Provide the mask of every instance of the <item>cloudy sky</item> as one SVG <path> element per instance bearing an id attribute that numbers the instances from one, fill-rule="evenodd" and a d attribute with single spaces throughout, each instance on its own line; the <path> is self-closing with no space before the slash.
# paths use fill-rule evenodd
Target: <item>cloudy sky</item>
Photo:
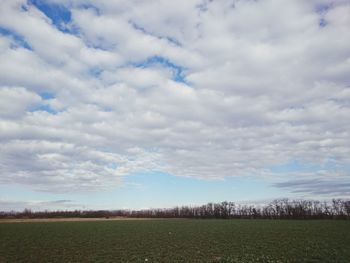
<path id="1" fill-rule="evenodd" d="M 212 201 L 267 200 L 280 197 L 325 199 L 334 197 L 349 198 L 350 191 L 350 1 L 346 0 L 182 0 L 178 1 L 158 0 L 0 0 L 0 209 L 74 209 L 167 207 L 179 204 L 200 204 Z"/>

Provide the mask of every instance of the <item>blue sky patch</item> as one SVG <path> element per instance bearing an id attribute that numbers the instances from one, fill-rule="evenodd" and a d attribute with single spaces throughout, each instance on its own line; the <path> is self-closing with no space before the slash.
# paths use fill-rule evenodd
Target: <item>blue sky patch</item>
<path id="1" fill-rule="evenodd" d="M 320 14 L 323 14 L 327 12 L 328 10 L 332 8 L 332 5 L 330 4 L 319 4 L 315 6 L 316 12 Z"/>
<path id="2" fill-rule="evenodd" d="M 178 65 L 173 63 L 169 60 L 161 56 L 152 56 L 146 60 L 139 63 L 134 64 L 133 66 L 143 68 L 151 67 L 153 66 L 160 65 L 171 70 L 173 74 L 173 80 L 177 82 L 179 82 L 186 83 L 185 79 L 184 68 Z"/>
<path id="3" fill-rule="evenodd" d="M 40 97 L 44 100 L 52 99 L 54 98 L 54 94 L 49 92 L 41 92 L 37 95 L 42 96 Z"/>
<path id="4" fill-rule="evenodd" d="M 85 3 L 83 3 L 79 5 L 79 8 L 84 9 L 90 9 L 94 10 L 95 14 L 99 16 L 101 15 L 101 12 L 99 8 L 91 4 Z"/>
<path id="5" fill-rule="evenodd" d="M 58 112 L 56 111 L 55 110 L 51 108 L 49 104 L 43 103 L 44 104 L 40 104 L 40 105 L 35 107 L 30 110 L 30 112 L 44 111 L 49 113 L 51 114 L 55 114 Z"/>
<path id="6" fill-rule="evenodd" d="M 23 36 L 20 35 L 13 31 L 9 30 L 5 28 L 0 27 L 0 35 L 7 36 L 7 37 L 11 37 L 15 42 L 12 47 L 13 48 L 21 47 L 25 48 L 29 50 L 32 50 L 30 46 L 26 41 Z"/>
<path id="7" fill-rule="evenodd" d="M 179 47 L 182 47 L 182 45 L 177 39 L 170 37 L 165 37 L 169 42 Z"/>
<path id="8" fill-rule="evenodd" d="M 71 12 L 67 8 L 62 5 L 60 5 L 52 3 L 48 4 L 47 1 L 39 0 L 30 0 L 29 3 L 33 5 L 46 15 L 59 30 L 65 32 L 69 32 L 65 26 L 64 28 L 64 24 L 70 23 L 71 19 Z"/>
<path id="9" fill-rule="evenodd" d="M 329 158 L 326 162 L 322 163 L 314 163 L 306 162 L 299 160 L 292 160 L 286 163 L 277 165 L 272 167 L 270 167 L 270 171 L 276 173 L 285 173 L 306 172 L 310 173 L 314 172 L 317 172 L 322 170 L 326 170 L 330 172 L 333 172 L 339 170 L 339 168 L 344 169 L 344 167 L 340 167 L 338 164 L 337 160 L 334 158 Z"/>
<path id="10" fill-rule="evenodd" d="M 293 160 L 286 163 L 274 166 L 270 168 L 271 171 L 275 173 L 284 173 L 303 172 L 315 172 L 323 168 L 320 165 L 316 164 L 309 163 L 303 162 L 299 160 Z"/>
<path id="11" fill-rule="evenodd" d="M 150 35 L 154 37 L 156 37 L 160 39 L 165 39 L 171 43 L 177 46 L 181 47 L 182 45 L 178 40 L 172 37 L 166 36 L 159 36 L 155 35 L 148 31 L 143 27 L 139 25 L 132 21 L 129 21 L 129 24 L 131 24 L 133 28 L 139 31 L 140 31 L 145 34 Z"/>
<path id="12" fill-rule="evenodd" d="M 90 75 L 95 76 L 93 77 L 99 78 L 101 75 L 103 71 L 104 70 L 99 67 L 92 67 L 94 68 L 90 68 L 89 71 Z"/>
<path id="13" fill-rule="evenodd" d="M 327 25 L 327 21 L 323 18 L 319 19 L 319 26 L 321 27 L 325 27 Z"/>

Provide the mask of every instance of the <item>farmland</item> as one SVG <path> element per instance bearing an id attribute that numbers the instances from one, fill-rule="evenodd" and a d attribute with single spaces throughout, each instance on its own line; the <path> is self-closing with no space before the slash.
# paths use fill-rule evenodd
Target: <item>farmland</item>
<path id="1" fill-rule="evenodd" d="M 160 219 L 156 220 L 134 220 L 75 222 L 52 222 L 0 223 L 0 262 L 170 262 L 349 262 L 350 254 L 350 222 L 341 220 L 241 220 Z"/>

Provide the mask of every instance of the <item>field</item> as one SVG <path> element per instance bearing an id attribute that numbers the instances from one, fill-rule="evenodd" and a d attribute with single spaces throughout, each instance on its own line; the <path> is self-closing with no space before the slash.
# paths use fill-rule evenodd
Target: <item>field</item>
<path id="1" fill-rule="evenodd" d="M 313 220 L 308 221 L 274 220 L 206 220 L 169 219 L 165 220 L 156 220 L 69 222 L 0 223 L 0 262 L 146 262 L 350 262 L 350 221 Z"/>

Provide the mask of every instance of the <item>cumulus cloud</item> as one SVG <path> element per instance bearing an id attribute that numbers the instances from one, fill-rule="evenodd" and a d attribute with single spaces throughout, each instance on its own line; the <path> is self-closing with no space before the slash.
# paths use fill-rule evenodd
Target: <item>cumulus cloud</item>
<path id="1" fill-rule="evenodd" d="M 41 97 L 34 93 L 29 91 L 24 88 L 13 87 L 9 88 L 10 87 L 0 87 L 0 116 L 5 118 L 6 117 L 11 119 L 24 114 L 28 110 L 32 107 L 37 104 L 41 102 Z M 17 103 L 13 103 L 14 100 Z"/>
<path id="2" fill-rule="evenodd" d="M 19 0 L 13 1 L 5 0 L 0 7 L 0 27 L 3 32 L 0 38 L 0 141 L 0 181 L 30 185 L 35 189 L 45 191 L 68 191 L 101 189 L 120 184 L 123 177 L 139 171 L 161 171 L 175 175 L 208 179 L 219 179 L 230 176 L 262 176 L 272 182 L 282 174 L 275 174 L 270 167 L 296 160 L 307 163 L 319 163 L 327 172 L 327 161 L 332 160 L 337 163 L 337 171 L 346 174 L 350 161 L 350 86 L 348 74 L 350 70 L 350 4 L 346 1 L 291 1 L 287 3 L 275 0 L 243 1 L 212 1 L 198 0 L 169 2 L 161 0 L 143 1 L 109 1 L 51 0 L 46 3 L 59 5 L 70 12 L 71 17 L 58 27 L 50 16 L 29 1 Z M 324 181 L 328 172 L 316 175 Z"/>

